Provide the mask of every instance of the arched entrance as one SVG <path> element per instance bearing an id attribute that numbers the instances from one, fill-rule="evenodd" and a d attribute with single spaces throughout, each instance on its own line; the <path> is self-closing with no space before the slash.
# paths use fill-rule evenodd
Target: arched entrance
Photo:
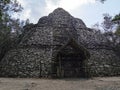
<path id="1" fill-rule="evenodd" d="M 89 53 L 84 47 L 78 45 L 75 41 L 72 40 L 68 42 L 65 46 L 61 47 L 61 48 L 57 54 L 56 56 L 56 60 L 54 66 L 54 67 L 56 74 L 57 77 L 66 78 L 76 78 L 83 77 L 87 76 L 84 74 L 86 74 L 85 69 L 85 61 L 89 56 L 90 58 Z"/>
<path id="2" fill-rule="evenodd" d="M 57 75 L 59 77 L 71 78 L 72 77 L 76 78 L 77 77 L 84 77 L 85 76 L 84 67 L 83 60 L 79 54 L 77 53 L 66 53 L 68 54 L 64 53 L 59 53 L 57 57 L 58 59 Z"/>

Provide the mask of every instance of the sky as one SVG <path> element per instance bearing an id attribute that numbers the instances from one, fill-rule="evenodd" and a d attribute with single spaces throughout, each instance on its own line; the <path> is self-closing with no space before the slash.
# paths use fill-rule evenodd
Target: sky
<path id="1" fill-rule="evenodd" d="M 103 4 L 95 0 L 18 0 L 18 1 L 22 6 L 24 8 L 22 12 L 18 14 L 15 14 L 12 16 L 17 17 L 23 20 L 29 19 L 31 23 L 37 23 L 39 19 L 43 16 L 47 16 L 50 13 L 55 9 L 59 7 L 60 7 L 66 10 L 67 11 L 73 16 L 77 18 L 79 18 L 83 20 L 85 24 L 89 27 L 92 27 L 94 24 L 99 22 L 100 24 L 103 20 L 103 15 L 104 13 L 108 13 L 112 16 L 114 16 L 116 14 L 120 13 L 120 0 L 108 0 Z"/>

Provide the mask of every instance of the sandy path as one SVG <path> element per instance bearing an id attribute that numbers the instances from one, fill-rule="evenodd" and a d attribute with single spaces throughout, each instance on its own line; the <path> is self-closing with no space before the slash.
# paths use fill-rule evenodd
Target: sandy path
<path id="1" fill-rule="evenodd" d="M 110 77 L 108 78 L 99 78 L 87 79 L 89 80 L 85 79 L 32 79 L 16 78 L 0 78 L 0 90 L 120 90 L 120 77 Z"/>

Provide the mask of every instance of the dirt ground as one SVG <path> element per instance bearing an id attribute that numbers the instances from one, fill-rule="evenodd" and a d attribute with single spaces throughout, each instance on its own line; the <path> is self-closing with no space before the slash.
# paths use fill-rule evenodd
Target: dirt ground
<path id="1" fill-rule="evenodd" d="M 29 78 L 31 79 L 19 78 L 0 78 L 0 90 L 120 90 L 120 77 L 111 77 L 107 78 L 103 77 L 105 78 L 101 78 L 85 79 L 35 79 Z"/>

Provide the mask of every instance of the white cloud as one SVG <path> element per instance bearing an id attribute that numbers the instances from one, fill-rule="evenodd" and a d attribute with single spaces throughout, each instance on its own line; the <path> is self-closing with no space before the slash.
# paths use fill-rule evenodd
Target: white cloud
<path id="1" fill-rule="evenodd" d="M 80 9 L 82 5 L 88 4 L 91 3 L 95 3 L 95 0 L 18 0 L 23 7 L 24 9 L 21 14 L 17 15 L 15 15 L 15 16 L 20 18 L 24 20 L 28 18 L 29 18 L 31 22 L 36 23 L 40 17 L 48 14 L 54 10 L 55 9 L 59 7 L 61 7 L 73 14 L 76 13 L 73 11 L 77 10 L 76 11 Z"/>
<path id="2" fill-rule="evenodd" d="M 47 12 L 45 13 L 48 13 L 54 10 L 55 8 L 60 7 L 61 7 L 70 12 L 71 12 L 76 9 L 80 9 L 81 6 L 87 4 L 91 3 L 95 3 L 95 0 L 57 0 L 57 2 L 56 2 L 53 0 L 45 0 L 46 4 L 46 10 Z"/>
<path id="3" fill-rule="evenodd" d="M 23 20 L 30 19 L 30 22 L 35 23 L 37 23 L 38 19 L 42 16 L 46 14 L 45 13 L 44 10 L 45 6 L 42 0 L 17 0 L 21 5 L 24 9 L 23 10 L 21 13 L 14 14 L 13 17 L 17 18 L 15 17 L 22 19 Z"/>
<path id="4" fill-rule="evenodd" d="M 14 13 L 13 16 L 13 17 L 18 18 L 22 18 L 20 19 L 25 20 L 31 17 L 30 14 L 32 12 L 31 9 L 27 8 L 27 6 L 28 6 L 26 1 L 24 0 L 18 0 L 18 1 L 22 6 L 24 9 L 22 12 L 18 13 Z"/>

